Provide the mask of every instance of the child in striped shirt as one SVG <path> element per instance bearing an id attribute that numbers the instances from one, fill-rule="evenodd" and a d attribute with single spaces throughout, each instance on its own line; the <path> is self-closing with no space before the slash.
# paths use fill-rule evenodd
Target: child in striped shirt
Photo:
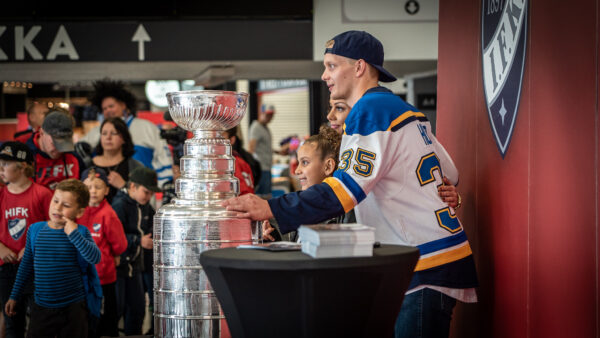
<path id="1" fill-rule="evenodd" d="M 16 304 L 27 281 L 34 275 L 34 303 L 31 309 L 31 313 L 28 336 L 71 337 L 88 337 L 88 313 L 82 276 L 78 255 L 90 264 L 97 264 L 100 260 L 100 252 L 86 227 L 75 224 L 75 219 L 82 216 L 89 201 L 89 193 L 87 188 L 80 180 L 68 179 L 57 184 L 49 209 L 49 221 L 35 223 L 29 228 L 24 254 L 10 298 L 5 307 L 5 313 L 10 316 L 15 315 Z M 32 233 L 36 234 L 32 241 Z"/>

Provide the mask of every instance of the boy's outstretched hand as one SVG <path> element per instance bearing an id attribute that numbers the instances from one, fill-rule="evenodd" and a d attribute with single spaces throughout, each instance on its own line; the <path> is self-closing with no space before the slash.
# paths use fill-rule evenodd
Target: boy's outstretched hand
<path id="1" fill-rule="evenodd" d="M 5 313 L 9 316 L 13 317 L 16 313 L 15 308 L 16 310 L 16 301 L 12 299 L 11 299 L 9 300 L 8 300 L 5 306 Z"/>
<path id="2" fill-rule="evenodd" d="M 77 223 L 74 222 L 76 221 L 67 218 L 63 216 L 63 220 L 67 223 L 65 223 L 64 231 L 68 237 L 68 235 L 71 235 L 69 234 L 77 229 Z"/>

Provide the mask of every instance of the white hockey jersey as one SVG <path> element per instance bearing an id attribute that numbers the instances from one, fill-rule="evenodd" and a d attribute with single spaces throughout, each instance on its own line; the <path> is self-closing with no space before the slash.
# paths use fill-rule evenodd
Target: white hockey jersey
<path id="1" fill-rule="evenodd" d="M 354 208 L 358 222 L 376 227 L 376 242 L 417 246 L 421 254 L 413 280 L 409 288 L 424 284 L 455 288 L 470 288 L 476 286 L 477 282 L 471 249 L 461 224 L 453 209 L 447 206 L 438 195 L 437 188 L 445 175 L 455 185 L 458 181 L 458 172 L 449 155 L 431 132 L 430 124 L 424 115 L 383 87 L 377 87 L 370 90 L 355 104 L 346 120 L 338 170 L 321 184 L 294 195 L 285 195 L 278 199 L 272 199 L 269 203 L 282 231 L 291 230 L 298 225 L 322 221 Z"/>

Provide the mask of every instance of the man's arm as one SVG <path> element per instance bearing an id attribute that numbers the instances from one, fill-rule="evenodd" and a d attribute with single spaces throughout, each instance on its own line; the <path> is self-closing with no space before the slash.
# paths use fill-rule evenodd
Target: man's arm
<path id="1" fill-rule="evenodd" d="M 249 141 L 248 148 L 248 152 L 254 154 L 256 149 L 257 141 L 256 139 L 250 139 Z"/>

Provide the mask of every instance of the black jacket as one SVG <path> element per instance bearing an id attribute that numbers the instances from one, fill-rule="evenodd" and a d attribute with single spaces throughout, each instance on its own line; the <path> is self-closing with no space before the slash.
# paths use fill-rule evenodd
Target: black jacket
<path id="1" fill-rule="evenodd" d="M 124 277 L 126 276 L 131 277 L 133 273 L 140 272 L 144 267 L 144 251 L 141 245 L 141 238 L 146 233 L 143 229 L 150 229 L 149 232 L 152 232 L 152 224 L 154 212 L 153 208 L 148 204 L 144 205 L 140 205 L 125 192 L 119 191 L 113 199 L 112 206 L 123 225 L 128 244 L 126 251 L 121 256 L 120 264 L 117 268 L 117 274 Z M 150 270 L 152 265 L 151 254 L 150 252 Z"/>

